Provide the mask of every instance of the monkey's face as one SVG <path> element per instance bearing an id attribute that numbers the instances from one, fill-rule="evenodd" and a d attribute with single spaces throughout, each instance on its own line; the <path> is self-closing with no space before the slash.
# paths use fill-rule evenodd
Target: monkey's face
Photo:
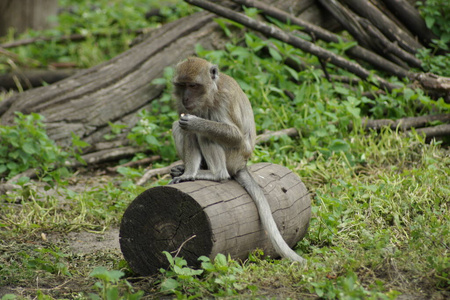
<path id="1" fill-rule="evenodd" d="M 205 103 L 206 98 L 204 86 L 198 83 L 190 82 L 177 82 L 174 84 L 175 88 L 175 94 L 178 100 L 188 112 L 193 112 L 198 109 L 202 109 Z"/>
<path id="2" fill-rule="evenodd" d="M 175 75 L 173 80 L 174 86 L 174 94 L 178 101 L 178 104 L 180 109 L 189 113 L 201 112 L 208 108 L 213 106 L 214 93 L 217 92 L 218 68 L 207 61 L 199 58 L 191 57 L 177 65 Z"/>

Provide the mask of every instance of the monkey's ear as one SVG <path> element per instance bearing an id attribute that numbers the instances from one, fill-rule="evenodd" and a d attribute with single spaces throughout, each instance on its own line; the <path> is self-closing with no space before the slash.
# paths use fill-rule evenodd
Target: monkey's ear
<path id="1" fill-rule="evenodd" d="M 215 80 L 218 78 L 219 73 L 218 66 L 216 65 L 212 65 L 214 66 L 211 66 L 210 71 L 211 77 L 214 81 Z"/>

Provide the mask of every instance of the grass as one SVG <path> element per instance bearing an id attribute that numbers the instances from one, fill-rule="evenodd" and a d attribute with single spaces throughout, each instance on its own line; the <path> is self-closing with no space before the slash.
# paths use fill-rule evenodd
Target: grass
<path id="1" fill-rule="evenodd" d="M 40 121 L 40 116 L 18 118 L 16 127 L 0 127 L 14 142 L 13 131 L 26 138 L 23 143 L 0 141 L 0 163 L 8 160 L 9 153 L 23 151 L 38 158 L 3 167 L 1 176 L 6 177 L 28 168 L 41 168 L 45 171 L 38 181 L 22 178 L 19 182 L 20 188 L 0 197 L 0 298 L 5 299 L 133 299 L 162 297 L 185 298 L 240 297 L 352 299 L 394 299 L 398 296 L 442 299 L 450 295 L 449 275 L 450 271 L 449 253 L 450 153 L 447 140 L 426 143 L 423 137 L 414 133 L 405 134 L 386 128 L 378 132 L 364 132 L 359 125 L 362 117 L 381 118 L 395 118 L 449 111 L 450 107 L 441 99 L 432 99 L 419 90 L 412 90 L 403 82 L 390 78 L 403 88 L 371 99 L 361 94 L 374 89 L 370 84 L 361 82 L 353 90 L 338 82 L 330 83 L 323 78 L 316 58 L 277 41 L 270 41 L 277 49 L 265 50 L 268 42 L 247 31 L 242 39 L 230 33 L 230 42 L 222 51 L 207 51 L 198 46 L 198 54 L 219 64 L 221 70 L 237 80 L 252 102 L 258 132 L 294 127 L 301 133 L 299 138 L 280 137 L 257 147 L 250 163 L 270 162 L 286 166 L 297 173 L 305 183 L 312 196 L 312 218 L 307 236 L 297 244 L 296 251 L 309 261 L 305 269 L 284 260 L 273 260 L 256 249 L 246 261 L 240 262 L 222 255 L 212 259 L 202 257 L 201 267 L 195 270 L 187 266 L 184 259 L 166 254 L 171 267 L 152 277 L 137 277 L 128 267 L 118 249 L 81 252 L 74 248 L 70 233 L 93 233 L 100 239 L 105 232 L 118 227 L 123 213 L 130 202 L 148 187 L 167 184 L 167 178 L 160 178 L 140 188 L 133 182 L 143 173 L 143 169 L 121 168 L 119 174 L 108 173 L 103 169 L 82 168 L 58 173 L 43 145 L 62 155 L 62 161 L 69 156 L 77 156 L 77 152 L 62 152 L 46 138 L 43 126 L 32 126 L 27 121 Z M 156 153 L 165 154 L 160 165 L 165 165 L 176 159 L 170 139 L 165 135 L 176 116 L 173 112 L 170 93 L 172 70 L 168 69 L 164 78 L 156 80 L 153 84 L 167 84 L 167 90 L 149 111 L 139 113 L 142 122 L 130 130 L 129 142 L 146 146 Z M 38 59 L 43 64 L 60 59 L 75 61 L 81 66 L 91 66 L 124 50 L 131 35 L 116 39 L 105 37 L 98 42 L 94 37 L 80 44 L 69 44 L 67 55 L 56 54 L 54 45 L 44 46 Z M 74 15 L 64 15 L 58 33 L 64 32 L 64 24 L 76 31 L 82 29 L 93 34 L 95 29 L 125 17 L 119 14 L 132 14 L 134 22 L 113 29 L 130 29 L 145 25 L 141 11 L 145 1 L 139 2 L 136 11 L 120 11 L 118 2 L 99 1 L 100 11 L 95 10 L 84 16 L 96 20 L 96 14 L 103 10 L 108 17 L 97 24 L 78 21 L 90 7 L 83 1 Z M 296 72 L 282 63 L 287 55 L 297 55 L 312 67 Z M 20 56 L 34 57 L 34 45 L 15 50 Z M 126 129 L 123 124 L 111 124 L 112 136 Z M 328 66 L 329 73 L 350 76 L 347 72 Z M 219 20 L 227 33 L 230 23 Z M 80 148 L 85 145 L 74 137 L 74 143 Z M 326 45 L 336 51 L 344 45 Z M 0 62 L 2 69 L 8 69 L 9 64 Z M 66 0 L 62 2 L 72 6 L 75 2 Z M 293 99 L 289 98 L 285 91 L 292 92 Z M 186 7 L 179 16 L 190 12 Z M 83 23 L 93 27 L 80 28 Z M 112 50 L 104 53 L 105 45 Z M 351 122 L 354 130 L 347 130 Z"/>

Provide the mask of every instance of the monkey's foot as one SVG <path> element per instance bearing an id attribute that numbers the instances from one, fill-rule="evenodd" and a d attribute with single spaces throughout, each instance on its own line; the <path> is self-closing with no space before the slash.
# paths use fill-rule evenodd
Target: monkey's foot
<path id="1" fill-rule="evenodd" d="M 173 179 L 182 175 L 184 175 L 183 174 L 185 170 L 185 167 L 182 163 L 181 165 L 177 165 L 171 168 L 170 173 L 170 174 Z"/>
<path id="2" fill-rule="evenodd" d="M 186 176 L 182 175 L 182 176 L 175 177 L 168 183 L 171 184 L 175 184 L 188 181 L 193 181 L 196 179 L 192 176 Z"/>

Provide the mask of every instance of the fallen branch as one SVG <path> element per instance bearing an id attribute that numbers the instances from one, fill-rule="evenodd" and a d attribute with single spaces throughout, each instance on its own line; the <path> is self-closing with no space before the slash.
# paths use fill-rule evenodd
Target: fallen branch
<path id="1" fill-rule="evenodd" d="M 36 178 L 38 175 L 38 173 L 39 171 L 33 168 L 34 169 L 29 169 L 14 176 L 10 179 L 6 181 L 6 185 L 8 185 L 15 186 L 14 182 L 15 183 L 22 177 Z"/>
<path id="2" fill-rule="evenodd" d="M 180 160 L 173 163 L 166 167 L 155 169 L 148 170 L 136 183 L 136 185 L 143 185 L 153 177 L 167 175 L 165 174 L 169 174 L 172 168 L 183 163 L 181 160 Z"/>
<path id="3" fill-rule="evenodd" d="M 152 155 L 154 156 L 147 157 L 139 160 L 133 161 L 128 162 L 114 167 L 107 167 L 107 170 L 111 172 L 117 172 L 118 168 L 123 167 L 134 167 L 142 165 L 149 164 L 153 162 L 161 159 L 161 156 L 159 155 Z"/>
<path id="4" fill-rule="evenodd" d="M 381 119 L 373 120 L 365 118 L 362 119 L 362 127 L 366 130 L 371 129 L 375 130 L 379 130 L 384 127 L 388 126 L 394 130 L 398 128 L 403 131 L 408 130 L 412 128 L 418 128 L 423 127 L 429 124 L 429 123 L 438 121 L 444 123 L 450 123 L 450 114 L 439 114 L 437 115 L 431 115 L 415 117 L 411 117 L 403 118 L 395 120 L 387 119 Z M 349 129 L 351 130 L 353 126 L 350 124 Z"/>
<path id="5" fill-rule="evenodd" d="M 443 96 L 446 101 L 450 101 L 450 78 L 438 76 L 433 74 L 426 73 L 413 73 L 398 65 L 360 46 L 354 46 L 346 51 L 347 54 L 359 60 L 365 61 L 379 69 L 401 78 L 408 78 L 412 81 L 417 81 L 423 89 L 437 92 L 437 97 Z M 319 27 L 302 20 L 283 11 L 255 0 L 232 0 L 232 1 L 243 5 L 255 7 L 263 11 L 263 13 L 287 23 L 288 22 L 303 27 L 303 31 L 315 36 L 325 41 L 338 43 L 342 40 L 348 42 L 337 35 Z M 296 47 L 297 42 L 304 42 L 305 47 L 297 47 L 316 56 L 316 54 L 308 49 L 308 42 L 301 40 L 300 38 L 294 37 L 295 44 L 288 41 L 292 37 L 287 33 L 285 33 L 279 29 L 263 24 L 259 26 L 259 22 L 232 11 L 226 11 L 214 4 L 206 3 L 202 0 L 184 0 L 187 2 L 204 8 L 227 18 L 231 15 L 231 19 L 239 23 L 242 18 L 245 22 L 244 25 L 255 30 L 260 31 L 257 26 L 264 27 L 264 34 L 268 35 L 290 44 Z M 351 70 L 334 62 L 331 56 L 330 62 L 355 74 L 362 79 L 366 79 L 367 70 L 363 69 L 358 65 L 357 72 Z M 381 85 L 390 91 L 397 86 L 384 82 Z M 410 62 L 414 65 L 416 65 L 420 62 L 409 55 Z M 257 24 L 249 27 L 248 23 L 255 23 Z M 212 9 L 204 7 L 205 5 Z M 274 34 L 271 34 L 273 29 Z"/>
<path id="6" fill-rule="evenodd" d="M 338 43 L 342 42 L 348 42 L 350 41 L 327 30 L 296 17 L 284 11 L 277 8 L 256 0 L 231 0 L 234 2 L 250 7 L 254 7 L 259 9 L 266 15 L 277 19 L 285 23 L 290 23 L 302 27 L 302 31 L 314 36 L 318 39 L 328 42 Z M 352 47 L 344 52 L 353 58 L 367 62 L 376 68 L 387 72 L 401 78 L 409 78 L 413 76 L 404 68 L 396 64 L 373 52 L 358 45 Z"/>
<path id="7" fill-rule="evenodd" d="M 409 34 L 403 30 L 394 22 L 385 15 L 374 5 L 370 1 L 364 0 L 342 0 L 357 13 L 361 16 L 368 19 L 373 24 L 387 37 L 392 41 L 398 43 L 402 48 L 411 53 L 415 54 L 419 49 L 424 47 Z"/>
<path id="8" fill-rule="evenodd" d="M 20 189 L 21 187 L 21 186 L 14 184 L 10 183 L 6 182 L 8 183 L 0 183 L 0 195 L 6 194 L 7 193 L 16 189 Z"/>
<path id="9" fill-rule="evenodd" d="M 83 41 L 87 39 L 90 35 L 78 34 L 72 34 L 70 35 L 57 36 L 49 37 L 37 37 L 20 40 L 2 44 L 0 44 L 0 47 L 5 49 L 28 45 L 33 44 L 39 42 L 47 42 L 54 41 L 59 43 L 66 42 L 70 42 Z M 138 34 L 147 33 L 153 29 L 144 28 L 142 29 L 132 30 L 120 31 L 122 32 L 108 34 L 104 33 L 93 33 L 92 36 L 97 37 L 119 36 L 124 33 L 133 34 Z"/>
<path id="10" fill-rule="evenodd" d="M 258 135 L 256 138 L 256 143 L 258 144 L 262 144 L 268 142 L 271 138 L 283 136 L 295 137 L 299 136 L 299 131 L 295 128 L 286 128 L 288 129 L 284 129 L 277 131 L 268 132 Z"/>
<path id="11" fill-rule="evenodd" d="M 375 26 L 367 19 L 360 17 L 348 8 L 335 0 L 319 0 L 320 3 L 336 18 L 343 28 L 347 30 L 358 42 L 366 48 L 372 49 L 382 55 L 387 55 L 389 59 L 399 65 L 404 65 L 403 60 L 407 62 L 412 66 L 417 68 L 421 68 L 422 62 L 410 53 L 404 50 L 396 44 L 392 42 Z"/>
<path id="12" fill-rule="evenodd" d="M 430 127 L 416 129 L 416 132 L 420 134 L 424 134 L 426 138 L 426 141 L 429 141 L 434 138 L 445 137 L 446 137 L 450 136 L 450 124 L 443 124 L 439 125 Z"/>
<path id="13" fill-rule="evenodd" d="M 292 34 L 284 32 L 284 31 L 276 27 L 267 25 L 266 23 L 255 20 L 245 15 L 205 0 L 185 0 L 185 2 L 195 5 L 241 24 L 247 27 L 277 39 L 316 56 L 319 58 L 329 62 L 354 74 L 363 79 L 367 79 L 373 75 L 372 73 L 357 63 L 346 60 L 345 58 L 330 51 L 322 48 L 308 41 L 302 39 Z M 390 83 L 380 77 L 375 75 L 378 87 L 384 89 L 391 91 L 395 89 L 400 87 Z"/>
<path id="14" fill-rule="evenodd" d="M 93 164 L 103 163 L 104 162 L 113 161 L 124 158 L 129 157 L 137 153 L 146 151 L 146 149 L 141 147 L 137 148 L 132 146 L 126 146 L 124 147 L 104 149 L 98 151 L 89 153 L 81 156 L 82 158 L 88 165 Z M 71 161 L 66 163 L 66 166 L 71 167 L 77 167 L 83 165 L 77 161 Z"/>
<path id="15" fill-rule="evenodd" d="M 0 88 L 4 88 L 5 90 L 14 89 L 19 89 L 20 87 L 24 87 L 31 88 L 41 86 L 45 83 L 50 84 L 61 80 L 73 75 L 80 70 L 74 69 L 67 69 L 65 70 L 32 70 L 20 72 L 16 72 L 4 74 L 0 74 Z"/>
<path id="16" fill-rule="evenodd" d="M 394 13 L 396 17 L 412 31 L 423 43 L 427 44 L 431 43 L 432 39 L 437 39 L 437 36 L 427 27 L 425 22 L 421 16 L 419 12 L 411 3 L 406 0 L 383 0 L 384 4 Z"/>
<path id="17" fill-rule="evenodd" d="M 10 58 L 15 61 L 27 61 L 25 62 L 31 65 L 38 66 L 42 65 L 39 61 L 29 58 L 21 58 L 19 55 L 4 49 L 4 48 L 0 46 L 0 54 L 4 55 Z"/>

